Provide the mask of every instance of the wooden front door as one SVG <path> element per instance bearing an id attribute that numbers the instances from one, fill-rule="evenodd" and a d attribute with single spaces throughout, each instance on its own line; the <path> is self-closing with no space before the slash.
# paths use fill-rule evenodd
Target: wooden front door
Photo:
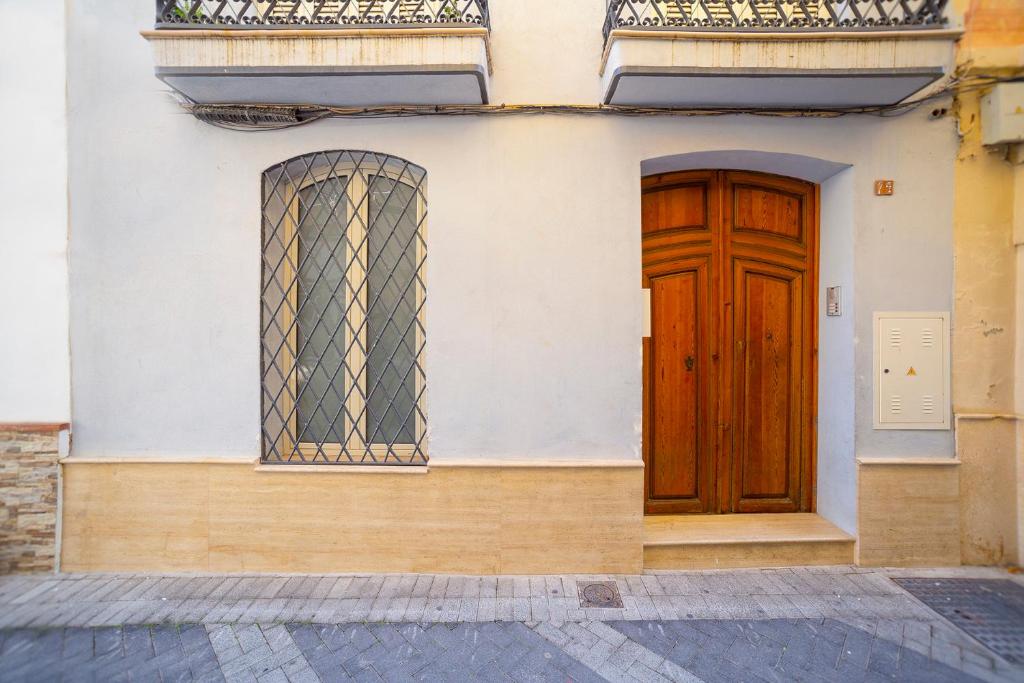
<path id="1" fill-rule="evenodd" d="M 690 171 L 643 178 L 643 286 L 651 292 L 651 336 L 644 339 L 644 382 L 643 449 L 646 468 L 645 511 L 649 513 L 783 512 L 814 511 L 818 198 L 817 186 L 783 177 L 739 171 Z"/>

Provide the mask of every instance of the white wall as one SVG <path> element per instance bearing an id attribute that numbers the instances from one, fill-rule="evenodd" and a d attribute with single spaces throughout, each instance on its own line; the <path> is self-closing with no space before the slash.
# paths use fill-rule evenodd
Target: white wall
<path id="1" fill-rule="evenodd" d="M 65 83 L 65 17 L 63 0 L 36 0 L 32 2 L 3 2 L 0 38 L 0 151 L 6 167 L 0 187 L 0 422 L 65 422 L 70 416 L 68 319 L 67 204 L 67 139 Z"/>
<path id="2" fill-rule="evenodd" d="M 847 198 L 850 239 L 834 248 L 854 250 L 849 316 L 822 334 L 857 335 L 857 350 L 827 361 L 855 365 L 856 453 L 950 455 L 951 433 L 882 433 L 871 430 L 871 311 L 901 309 L 949 310 L 951 297 L 952 165 L 957 141 L 950 121 L 929 121 L 924 111 L 897 118 L 850 117 L 841 119 L 508 117 L 324 122 L 280 133 L 236 133 L 205 126 L 184 115 L 152 75 L 150 54 L 138 31 L 152 23 L 150 4 L 122 0 L 79 0 L 75 5 L 71 42 L 72 168 L 72 314 L 77 455 L 135 454 L 257 455 L 259 446 L 259 325 L 260 171 L 280 161 L 314 150 L 356 148 L 392 153 L 419 164 L 429 172 L 428 338 L 427 367 L 431 457 L 609 458 L 640 457 L 640 182 L 642 161 L 672 154 L 719 149 L 801 154 L 850 166 L 836 189 Z M 603 0 L 572 4 L 525 0 L 494 4 L 492 102 L 598 102 Z M 853 478 L 853 454 L 845 446 L 832 478 Z M 851 520 L 851 479 L 837 485 L 845 491 L 836 520 Z M 896 179 L 895 197 L 873 197 L 875 178 Z M 822 370 L 823 392 L 841 372 L 831 366 Z"/>
<path id="3" fill-rule="evenodd" d="M 855 346 L 858 309 L 855 299 L 857 273 L 854 210 L 853 204 L 857 188 L 852 170 L 846 170 L 831 177 L 821 185 L 819 308 L 819 364 L 817 479 L 817 512 L 848 532 L 856 533 L 856 456 L 855 427 L 858 412 L 855 400 Z M 834 286 L 841 287 L 841 316 L 828 316 L 826 310 L 826 289 Z M 871 420 L 870 405 L 865 419 Z"/>
<path id="4" fill-rule="evenodd" d="M 952 221 L 954 187 L 953 164 L 958 149 L 951 119 L 927 123 L 928 106 L 900 122 L 922 122 L 902 135 L 869 135 L 860 140 L 865 161 L 856 168 L 854 211 L 857 218 L 855 241 L 858 270 L 854 295 L 856 303 L 856 400 L 858 411 L 856 426 L 857 455 L 863 457 L 920 457 L 950 456 L 954 455 L 953 431 L 902 431 L 874 430 L 872 417 L 873 405 L 873 311 L 951 311 L 953 286 Z M 873 196 L 873 179 L 895 179 L 895 194 L 889 198 Z"/>

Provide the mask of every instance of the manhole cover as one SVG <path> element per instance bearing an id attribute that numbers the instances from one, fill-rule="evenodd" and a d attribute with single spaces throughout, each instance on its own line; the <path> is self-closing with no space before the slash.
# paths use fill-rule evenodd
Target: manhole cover
<path id="1" fill-rule="evenodd" d="M 1024 588 L 1009 580 L 954 579 L 896 578 L 895 582 L 953 624 L 1008 662 L 1016 664 L 1024 664 Z"/>
<path id="2" fill-rule="evenodd" d="M 604 582 L 595 582 L 583 583 L 579 585 L 580 604 L 582 608 L 623 608 L 623 603 L 614 580 Z"/>

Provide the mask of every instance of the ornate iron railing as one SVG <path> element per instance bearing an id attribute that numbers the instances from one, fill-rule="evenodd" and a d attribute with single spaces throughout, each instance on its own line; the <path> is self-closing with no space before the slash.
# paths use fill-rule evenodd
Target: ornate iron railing
<path id="1" fill-rule="evenodd" d="M 773 31 L 806 31 L 938 28 L 946 24 L 945 10 L 948 0 L 609 0 L 604 32 L 606 40 L 612 30 L 619 28 L 675 30 Z"/>
<path id="2" fill-rule="evenodd" d="M 434 24 L 489 27 L 488 0 L 156 0 L 156 27 L 160 29 L 217 28 L 264 28 L 386 27 L 419 26 Z"/>

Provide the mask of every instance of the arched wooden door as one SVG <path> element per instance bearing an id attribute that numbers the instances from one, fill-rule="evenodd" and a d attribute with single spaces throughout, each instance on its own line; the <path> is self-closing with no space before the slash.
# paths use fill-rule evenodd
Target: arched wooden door
<path id="1" fill-rule="evenodd" d="M 645 511 L 649 513 L 786 512 L 814 510 L 818 205 L 817 186 L 784 177 L 737 171 L 690 171 L 643 178 L 643 286 L 651 290 L 651 336 L 644 341 L 644 409 Z"/>

